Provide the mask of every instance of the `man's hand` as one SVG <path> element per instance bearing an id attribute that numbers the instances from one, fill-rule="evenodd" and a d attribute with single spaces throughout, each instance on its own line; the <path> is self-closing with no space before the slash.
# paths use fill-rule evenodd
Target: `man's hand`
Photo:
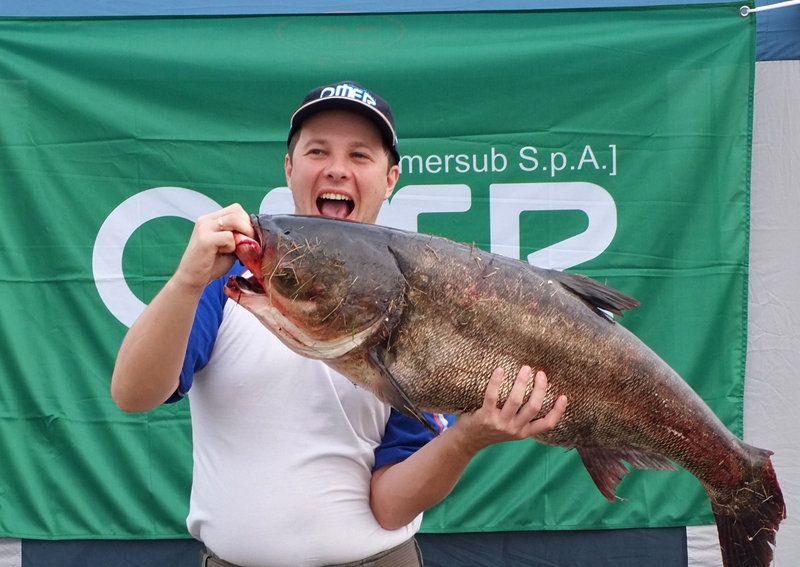
<path id="1" fill-rule="evenodd" d="M 497 407 L 500 388 L 504 377 L 503 368 L 497 368 L 490 377 L 482 407 L 473 412 L 460 415 L 455 425 L 451 428 L 453 433 L 458 432 L 460 441 L 467 450 L 473 454 L 485 447 L 495 443 L 526 438 L 549 431 L 554 428 L 566 410 L 567 398 L 563 395 L 558 397 L 553 407 L 546 415 L 538 417 L 547 391 L 547 379 L 544 372 L 538 371 L 533 378 L 531 368 L 524 365 L 520 370 L 505 402 L 502 408 Z M 534 380 L 532 392 L 527 402 L 523 402 L 530 379 Z"/>
<path id="2" fill-rule="evenodd" d="M 239 204 L 234 204 L 198 219 L 179 265 L 173 277 L 176 283 L 182 286 L 201 290 L 210 282 L 224 275 L 231 267 L 235 260 L 235 245 L 233 232 L 238 232 L 253 238 L 254 232 L 249 216 Z"/>
<path id="3" fill-rule="evenodd" d="M 379 524 L 386 529 L 396 529 L 408 524 L 421 512 L 441 501 L 453 488 L 472 457 L 482 448 L 495 443 L 529 437 L 551 430 L 565 412 L 567 404 L 566 396 L 560 395 L 551 410 L 543 417 L 538 417 L 547 389 L 547 379 L 542 371 L 536 373 L 532 392 L 528 402 L 522 403 L 531 378 L 531 368 L 524 366 L 519 372 L 503 408 L 496 407 L 504 372 L 499 368 L 492 373 L 482 407 L 471 413 L 461 415 L 455 424 L 405 460 L 378 468 L 373 474 L 371 483 L 370 506 Z"/>

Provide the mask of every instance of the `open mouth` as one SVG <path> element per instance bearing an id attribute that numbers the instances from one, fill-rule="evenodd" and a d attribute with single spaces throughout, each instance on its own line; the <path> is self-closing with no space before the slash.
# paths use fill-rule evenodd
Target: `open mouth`
<path id="1" fill-rule="evenodd" d="M 345 219 L 353 212 L 355 205 L 354 201 L 345 195 L 329 192 L 320 195 L 317 199 L 316 204 L 317 208 L 321 215 L 327 217 Z"/>
<path id="2" fill-rule="evenodd" d="M 229 277 L 227 284 L 227 287 L 233 291 L 244 293 L 265 294 L 266 291 L 256 277 L 251 274 L 250 275 L 234 276 Z"/>
<path id="3" fill-rule="evenodd" d="M 244 275 L 238 276 L 233 275 L 229 276 L 225 284 L 224 291 L 226 296 L 241 304 L 243 299 L 261 296 L 267 296 L 266 291 L 254 276 L 247 271 Z"/>

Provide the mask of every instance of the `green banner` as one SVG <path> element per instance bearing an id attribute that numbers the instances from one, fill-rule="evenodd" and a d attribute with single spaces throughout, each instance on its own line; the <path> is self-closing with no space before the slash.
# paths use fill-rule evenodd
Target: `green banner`
<path id="1" fill-rule="evenodd" d="M 745 355 L 750 141 L 756 20 L 737 16 L 738 5 L 576 11 L 274 17 L 0 20 L 0 289 L 4 301 L 0 332 L 0 536 L 31 538 L 167 538 L 184 536 L 191 475 L 191 433 L 187 401 L 135 416 L 122 413 L 113 403 L 108 391 L 113 360 L 125 330 L 174 269 L 197 216 L 236 201 L 252 212 L 291 212 L 282 166 L 289 115 L 311 87 L 345 79 L 359 82 L 390 100 L 398 126 L 402 172 L 398 188 L 378 222 L 442 235 L 541 265 L 584 272 L 638 298 L 644 304 L 621 320 L 689 381 L 731 429 L 740 436 Z M 425 515 L 424 531 L 461 531 L 618 528 L 710 523 L 709 502 L 698 482 L 686 472 L 635 471 L 621 482 L 617 503 L 605 501 L 575 454 L 529 441 L 492 446 L 476 458 L 450 497 Z"/>

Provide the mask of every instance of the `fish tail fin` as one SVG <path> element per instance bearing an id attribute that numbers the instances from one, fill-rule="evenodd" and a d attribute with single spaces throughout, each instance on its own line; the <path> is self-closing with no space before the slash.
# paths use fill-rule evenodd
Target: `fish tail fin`
<path id="1" fill-rule="evenodd" d="M 715 498 L 711 490 L 712 509 L 717 525 L 724 567 L 768 567 L 772 560 L 776 534 L 780 521 L 786 517 L 785 503 L 770 458 L 771 452 L 755 448 L 758 453 L 750 478 L 732 490 L 725 499 Z"/>

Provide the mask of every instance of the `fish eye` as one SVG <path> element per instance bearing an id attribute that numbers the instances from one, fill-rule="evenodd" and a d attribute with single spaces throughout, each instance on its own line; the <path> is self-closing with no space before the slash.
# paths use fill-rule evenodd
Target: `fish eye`
<path id="1" fill-rule="evenodd" d="M 305 274 L 301 271 L 299 275 L 294 266 L 290 263 L 285 264 L 277 266 L 270 276 L 268 282 L 270 287 L 274 288 L 276 292 L 285 297 L 293 299 L 313 300 L 319 296 L 322 288 L 315 281 L 316 277 L 312 274 Z"/>
<path id="2" fill-rule="evenodd" d="M 272 275 L 276 278 L 281 281 L 284 285 L 293 287 L 298 285 L 299 283 L 297 276 L 294 270 L 288 269 L 284 269 L 277 271 Z"/>

